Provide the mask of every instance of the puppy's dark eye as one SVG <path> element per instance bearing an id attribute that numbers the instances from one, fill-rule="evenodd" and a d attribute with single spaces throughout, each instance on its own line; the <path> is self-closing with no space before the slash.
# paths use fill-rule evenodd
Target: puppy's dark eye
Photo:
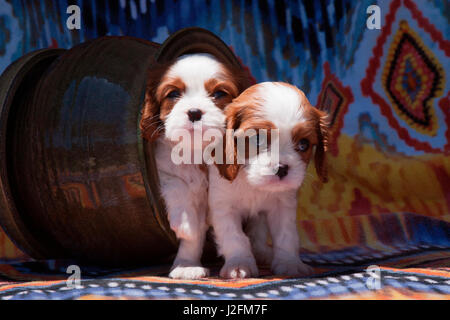
<path id="1" fill-rule="evenodd" d="M 220 90 L 216 91 L 212 94 L 213 98 L 217 100 L 218 99 L 220 99 L 228 95 L 229 94 L 224 91 Z"/>
<path id="2" fill-rule="evenodd" d="M 307 151 L 310 145 L 310 143 L 308 139 L 304 138 L 305 139 L 301 139 L 298 145 L 298 149 L 302 152 L 303 152 Z"/>
<path id="3" fill-rule="evenodd" d="M 172 99 L 176 99 L 180 97 L 181 96 L 181 92 L 178 90 L 172 90 L 167 96 L 167 98 Z"/>

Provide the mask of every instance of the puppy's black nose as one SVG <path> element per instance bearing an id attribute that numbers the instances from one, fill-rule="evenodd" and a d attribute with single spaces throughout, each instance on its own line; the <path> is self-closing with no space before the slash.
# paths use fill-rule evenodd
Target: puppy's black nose
<path id="1" fill-rule="evenodd" d="M 192 108 L 194 109 L 190 109 L 187 113 L 190 121 L 193 122 L 198 121 L 202 118 L 202 114 L 203 114 L 201 110 L 196 108 Z"/>
<path id="2" fill-rule="evenodd" d="M 276 173 L 276 174 L 280 179 L 280 180 L 284 178 L 284 177 L 288 175 L 289 166 L 284 164 L 280 164 Z"/>

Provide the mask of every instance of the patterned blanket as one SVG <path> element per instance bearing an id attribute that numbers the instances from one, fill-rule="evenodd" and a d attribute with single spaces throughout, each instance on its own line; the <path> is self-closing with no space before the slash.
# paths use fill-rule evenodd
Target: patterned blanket
<path id="1" fill-rule="evenodd" d="M 332 122 L 329 159 L 329 183 L 323 184 L 316 178 L 313 166 L 299 194 L 298 221 L 303 260 L 315 267 L 315 275 L 307 279 L 275 279 L 266 271 L 261 278 L 242 281 L 224 281 L 215 277 L 202 281 L 176 281 L 167 279 L 168 266 L 155 266 L 139 270 L 106 270 L 83 265 L 79 288 L 66 287 L 66 267 L 77 262 L 51 261 L 33 262 L 0 231 L 0 299 L 7 299 L 111 299 L 121 298 L 266 299 L 385 299 L 450 298 L 450 80 L 450 7 L 446 0 L 363 0 L 359 1 L 345 0 L 289 1 L 285 0 L 214 1 L 61 0 L 49 1 L 27 0 L 0 0 L 0 73 L 15 59 L 33 50 L 48 47 L 69 48 L 81 42 L 104 35 L 130 35 L 161 43 L 172 33 L 181 28 L 194 25 L 211 30 L 233 49 L 257 81 L 278 80 L 291 82 L 303 89 L 312 103 L 331 114 Z M 70 31 L 66 28 L 68 2 L 78 4 L 82 10 L 82 29 Z M 369 5 L 378 5 L 381 22 L 381 29 L 368 29 L 367 24 Z"/>
<path id="2" fill-rule="evenodd" d="M 398 248 L 399 252 L 405 252 L 392 258 L 385 258 L 379 253 L 360 255 L 351 255 L 360 259 L 358 263 L 346 264 L 336 261 L 333 266 L 324 262 L 324 256 L 308 255 L 307 262 L 314 266 L 315 276 L 300 279 L 272 277 L 268 270 L 263 269 L 261 277 L 256 279 L 236 280 L 224 280 L 217 277 L 219 266 L 212 266 L 212 277 L 204 280 L 192 281 L 172 280 L 167 277 L 168 266 L 163 266 L 130 270 L 107 270 L 82 265 L 81 282 L 68 282 L 67 268 L 72 262 L 54 261 L 21 263 L 0 265 L 0 300 L 19 299 L 196 299 L 350 299 L 450 299 L 450 251 L 428 246 Z"/>

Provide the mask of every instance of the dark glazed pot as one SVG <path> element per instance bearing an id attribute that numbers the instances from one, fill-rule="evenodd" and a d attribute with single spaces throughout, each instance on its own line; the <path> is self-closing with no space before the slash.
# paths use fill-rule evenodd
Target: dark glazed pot
<path id="1" fill-rule="evenodd" d="M 66 258 L 106 265 L 130 266 L 156 263 L 170 258 L 176 249 L 176 240 L 168 226 L 163 202 L 159 196 L 158 179 L 151 147 L 145 148 L 139 132 L 139 123 L 147 75 L 156 61 L 166 62 L 186 53 L 207 52 L 228 63 L 240 66 L 235 56 L 223 42 L 210 32 L 195 27 L 178 31 L 162 45 L 129 37 L 105 37 L 81 44 L 69 50 L 46 49 L 31 53 L 14 62 L 0 77 L 0 224 L 17 246 L 35 259 Z"/>

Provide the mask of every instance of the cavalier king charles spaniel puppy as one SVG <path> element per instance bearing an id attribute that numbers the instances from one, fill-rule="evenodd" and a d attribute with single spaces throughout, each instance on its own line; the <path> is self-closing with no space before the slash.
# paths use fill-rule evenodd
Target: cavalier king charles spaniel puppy
<path id="1" fill-rule="evenodd" d="M 220 163 L 216 160 L 216 166 L 209 166 L 209 219 L 214 231 L 219 253 L 225 258 L 225 263 L 220 272 L 220 276 L 226 278 L 243 278 L 258 276 L 257 262 L 270 264 L 274 275 L 297 276 L 308 275 L 311 271 L 310 267 L 303 263 L 299 256 L 299 243 L 296 218 L 297 212 L 297 192 L 305 177 L 309 161 L 313 156 L 317 173 L 324 183 L 326 179 L 325 153 L 327 146 L 327 114 L 313 107 L 301 90 L 289 84 L 280 82 L 264 82 L 248 88 L 225 109 L 227 133 L 224 138 L 225 159 Z M 269 233 L 272 240 L 272 248 L 267 243 Z M 253 145 L 256 152 L 250 152 Z"/>
<path id="2" fill-rule="evenodd" d="M 179 240 L 179 248 L 169 275 L 171 278 L 186 279 L 195 279 L 208 276 L 208 269 L 202 267 L 200 262 L 207 228 L 206 217 L 208 206 L 207 199 L 208 181 L 206 167 L 202 164 L 192 164 L 194 160 L 176 164 L 172 157 L 172 150 L 176 144 L 180 142 L 180 135 L 187 132 L 191 138 L 198 134 L 202 138 L 209 128 L 224 131 L 225 117 L 222 109 L 245 89 L 242 71 L 221 62 L 210 54 L 196 53 L 183 55 L 171 63 L 161 64 L 152 69 L 148 79 L 145 99 L 140 126 L 143 138 L 153 143 L 154 152 L 159 176 L 161 194 L 165 201 L 170 226 Z M 202 150 L 206 145 L 186 138 L 184 142 L 192 152 Z"/>

